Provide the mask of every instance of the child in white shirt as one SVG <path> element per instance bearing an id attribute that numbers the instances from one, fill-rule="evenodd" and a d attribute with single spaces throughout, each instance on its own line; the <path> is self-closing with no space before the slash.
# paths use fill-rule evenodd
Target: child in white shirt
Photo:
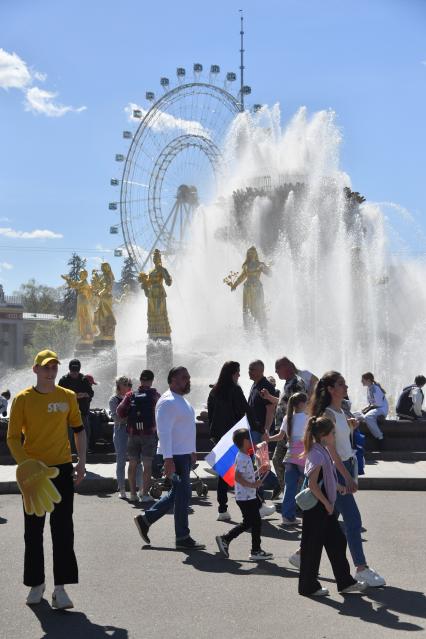
<path id="1" fill-rule="evenodd" d="M 234 527 L 225 535 L 216 537 L 216 542 L 221 553 L 225 558 L 229 558 L 229 545 L 231 541 L 247 530 L 251 529 L 252 545 L 250 560 L 255 561 L 273 558 L 273 554 L 265 552 L 261 547 L 261 525 L 262 521 L 259 512 L 261 503 L 255 491 L 262 484 L 262 480 L 256 478 L 252 460 L 248 453 L 252 445 L 248 429 L 238 429 L 233 436 L 233 441 L 239 451 L 236 456 L 235 467 L 235 498 L 243 516 L 243 522 Z"/>

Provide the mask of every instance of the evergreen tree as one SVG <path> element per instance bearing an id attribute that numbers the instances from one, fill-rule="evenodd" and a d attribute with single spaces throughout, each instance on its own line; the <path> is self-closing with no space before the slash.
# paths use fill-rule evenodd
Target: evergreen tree
<path id="1" fill-rule="evenodd" d="M 75 319 L 77 306 L 77 293 L 74 289 L 66 288 L 62 304 L 61 313 L 64 317 L 65 320 L 71 321 Z M 77 281 L 79 273 L 82 269 L 86 268 L 86 259 L 80 257 L 77 253 L 73 253 L 68 262 L 69 269 L 68 276 L 73 280 Z"/>
<path id="2" fill-rule="evenodd" d="M 124 285 L 127 284 L 129 285 L 131 291 L 136 291 L 137 287 L 138 279 L 137 281 L 138 273 L 137 268 L 133 259 L 130 255 L 125 258 L 121 273 L 120 285 L 122 290 Z"/>

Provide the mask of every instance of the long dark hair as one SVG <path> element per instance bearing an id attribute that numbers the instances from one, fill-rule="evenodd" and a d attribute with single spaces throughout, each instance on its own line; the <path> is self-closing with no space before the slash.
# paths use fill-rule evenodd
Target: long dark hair
<path id="1" fill-rule="evenodd" d="M 311 416 L 318 417 L 322 415 L 327 407 L 331 404 L 332 399 L 328 389 L 329 386 L 334 387 L 337 381 L 342 375 L 336 371 L 329 371 L 323 375 L 316 385 L 313 392 L 309 407 L 309 413 Z"/>
<path id="2" fill-rule="evenodd" d="M 318 417 L 312 416 L 309 420 L 305 430 L 304 439 L 304 455 L 307 455 L 315 442 L 320 443 L 322 437 L 328 435 L 335 427 L 334 422 L 329 418 L 324 416 Z"/>
<path id="3" fill-rule="evenodd" d="M 292 433 L 293 419 L 295 409 L 298 405 L 302 403 L 306 403 L 308 400 L 307 394 L 303 392 L 297 392 L 290 396 L 287 406 L 287 411 L 286 415 L 287 419 L 287 434 L 290 439 Z"/>
<path id="4" fill-rule="evenodd" d="M 240 371 L 240 364 L 235 361 L 226 361 L 223 365 L 219 374 L 218 380 L 214 386 L 213 385 L 212 391 L 217 397 L 221 397 L 223 398 L 228 396 L 235 384 L 233 380 L 233 375 Z"/>
<path id="5" fill-rule="evenodd" d="M 378 386 L 380 388 L 384 395 L 386 395 L 386 392 L 380 384 L 375 380 L 374 375 L 374 374 L 370 372 L 365 372 L 367 373 L 362 374 L 362 379 L 364 379 L 370 381 L 374 384 Z"/>

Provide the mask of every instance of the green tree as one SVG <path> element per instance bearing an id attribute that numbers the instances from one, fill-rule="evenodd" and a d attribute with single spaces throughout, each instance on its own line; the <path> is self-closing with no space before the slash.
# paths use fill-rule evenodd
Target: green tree
<path id="1" fill-rule="evenodd" d="M 120 285 L 122 290 L 125 284 L 129 285 L 131 291 L 137 291 L 138 273 L 137 268 L 133 259 L 131 256 L 125 258 L 121 273 Z"/>
<path id="2" fill-rule="evenodd" d="M 56 288 L 38 284 L 35 279 L 31 279 L 21 285 L 19 289 L 13 293 L 21 298 L 25 312 L 36 313 L 60 314 L 62 298 L 62 287 Z"/>
<path id="3" fill-rule="evenodd" d="M 58 319 L 56 320 L 37 321 L 29 343 L 25 347 L 25 354 L 27 363 L 32 364 L 34 357 L 36 353 L 47 348 L 55 351 L 62 360 L 73 356 L 73 351 L 77 336 L 77 330 L 75 322 L 71 322 L 64 319 Z"/>
<path id="4" fill-rule="evenodd" d="M 71 321 L 75 319 L 77 307 L 77 293 L 74 289 L 66 288 L 61 307 L 61 313 L 65 320 Z M 73 280 L 79 280 L 78 275 L 80 271 L 86 267 L 86 259 L 81 257 L 77 253 L 73 253 L 71 257 L 68 261 L 69 270 L 67 275 Z"/>

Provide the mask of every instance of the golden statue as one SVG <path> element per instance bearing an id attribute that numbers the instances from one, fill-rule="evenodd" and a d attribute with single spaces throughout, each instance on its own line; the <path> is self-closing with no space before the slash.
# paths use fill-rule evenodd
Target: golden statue
<path id="1" fill-rule="evenodd" d="M 266 329 L 266 314 L 265 310 L 263 286 L 261 282 L 261 275 L 271 275 L 270 269 L 265 263 L 260 261 L 258 255 L 256 247 L 252 246 L 247 250 L 246 259 L 242 266 L 242 271 L 240 274 L 232 272 L 223 280 L 233 291 L 244 281 L 243 298 L 243 318 L 244 328 L 248 331 L 252 326 L 254 321 L 257 323 L 261 329 Z"/>
<path id="2" fill-rule="evenodd" d="M 153 254 L 154 268 L 147 274 L 143 272 L 139 274 L 138 279 L 148 301 L 147 315 L 148 319 L 148 327 L 147 331 L 150 338 L 156 340 L 170 340 L 171 330 L 168 318 L 166 299 L 167 295 L 164 287 L 164 283 L 169 287 L 172 283 L 172 279 L 167 270 L 162 264 L 161 255 L 160 251 L 156 249 Z"/>
<path id="3" fill-rule="evenodd" d="M 112 292 L 114 277 L 109 263 L 103 262 L 101 265 L 101 272 L 99 275 L 99 281 L 98 304 L 94 316 L 95 323 L 99 330 L 99 333 L 96 337 L 96 341 L 105 341 L 114 342 L 116 321 L 113 311 L 113 297 Z"/>
<path id="4" fill-rule="evenodd" d="M 87 271 L 84 269 L 80 271 L 78 280 L 72 280 L 68 275 L 60 275 L 66 282 L 69 288 L 75 289 L 77 293 L 77 318 L 80 338 L 79 339 L 79 343 L 92 344 L 95 331 L 93 320 L 92 297 L 92 289 L 87 279 L 88 275 Z"/>

